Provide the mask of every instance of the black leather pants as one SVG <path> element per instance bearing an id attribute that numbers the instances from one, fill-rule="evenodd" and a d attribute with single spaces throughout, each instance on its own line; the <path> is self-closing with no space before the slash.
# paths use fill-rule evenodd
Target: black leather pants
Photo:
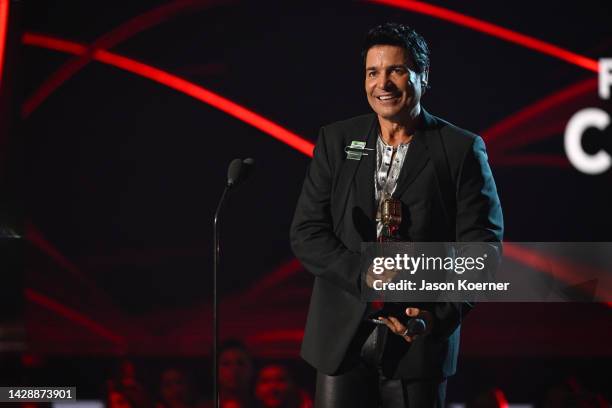
<path id="1" fill-rule="evenodd" d="M 446 378 L 434 380 L 410 380 L 390 379 L 385 377 L 380 367 L 381 360 L 387 335 L 392 335 L 385 326 L 376 326 L 361 347 L 360 360 L 357 364 L 337 375 L 317 374 L 315 408 L 374 408 L 378 407 L 389 408 L 444 408 L 446 385 Z"/>

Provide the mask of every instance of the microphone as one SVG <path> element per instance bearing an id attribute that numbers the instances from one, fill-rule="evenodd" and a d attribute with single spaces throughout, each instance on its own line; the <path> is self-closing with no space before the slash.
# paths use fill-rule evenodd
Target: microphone
<path id="1" fill-rule="evenodd" d="M 419 318 L 411 318 L 404 322 L 406 326 L 406 331 L 402 334 L 412 336 L 423 334 L 427 329 L 426 323 L 423 319 Z M 386 325 L 380 318 L 371 318 L 367 320 L 374 324 L 381 325 Z"/>
<path id="2" fill-rule="evenodd" d="M 253 170 L 254 164 L 254 159 L 250 158 L 243 159 L 245 160 L 237 159 L 232 160 L 228 168 L 227 187 L 231 188 L 236 186 L 241 183 L 248 178 L 251 174 Z"/>
<path id="3" fill-rule="evenodd" d="M 409 320 L 408 321 L 406 325 L 407 327 L 405 334 L 412 336 L 423 334 L 426 330 L 427 329 L 426 324 L 424 320 L 420 318 L 413 318 Z"/>

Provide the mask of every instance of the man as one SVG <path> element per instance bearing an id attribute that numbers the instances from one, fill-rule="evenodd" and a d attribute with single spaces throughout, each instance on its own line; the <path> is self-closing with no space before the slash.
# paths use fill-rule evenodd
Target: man
<path id="1" fill-rule="evenodd" d="M 254 406 L 254 399 L 252 393 L 252 384 L 254 376 L 253 360 L 251 354 L 243 343 L 238 340 L 227 340 L 221 346 L 219 352 L 219 385 L 220 407 L 223 408 L 227 407 L 248 408 Z"/>
<path id="2" fill-rule="evenodd" d="M 419 242 L 501 242 L 503 229 L 501 209 L 482 139 L 426 112 L 421 105 L 421 98 L 428 88 L 429 52 L 425 40 L 410 27 L 388 23 L 368 31 L 363 51 L 366 97 L 374 113 L 331 124 L 321 129 L 297 206 L 291 230 L 292 249 L 308 271 L 316 275 L 301 352 L 303 358 L 317 369 L 316 407 L 444 407 L 446 378 L 455 373 L 461 320 L 472 306 L 468 303 L 401 304 L 408 317 L 422 316 L 428 321 L 428 331 L 422 336 L 410 337 L 400 316 L 385 308 L 382 312 L 384 325 L 369 323 L 374 307 L 361 299 L 360 246 L 362 242 L 376 241 L 381 229 L 379 205 L 383 199 L 390 197 L 400 200 L 403 214 L 399 232 L 403 240 Z M 363 142 L 361 154 L 350 153 L 349 146 L 359 146 Z"/>

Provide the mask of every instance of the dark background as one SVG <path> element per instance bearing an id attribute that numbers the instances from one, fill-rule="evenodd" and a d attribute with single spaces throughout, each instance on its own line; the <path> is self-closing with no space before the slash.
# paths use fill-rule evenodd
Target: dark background
<path id="1" fill-rule="evenodd" d="M 80 370 L 91 372 L 91 384 L 104 377 L 116 356 L 132 356 L 144 365 L 172 359 L 197 360 L 202 384 L 206 384 L 211 340 L 212 215 L 222 190 L 228 162 L 235 157 L 255 157 L 257 175 L 230 197 L 222 225 L 223 249 L 221 338 L 241 337 L 259 359 L 287 360 L 308 387 L 314 375 L 297 356 L 313 277 L 294 261 L 288 243 L 288 229 L 309 158 L 258 129 L 182 93 L 120 69 L 92 60 L 34 109 L 25 113 L 21 108 L 72 55 L 26 45 L 10 48 L 13 122 L 20 126 L 2 130 L 9 135 L 5 184 L 21 198 L 10 201 L 9 220 L 28 237 L 24 300 L 28 360 L 42 382 L 48 370 L 68 377 Z M 573 113 L 595 105 L 612 114 L 611 100 L 599 100 L 596 88 L 540 114 L 489 142 L 486 131 L 519 111 L 581 81 L 598 79 L 595 73 L 547 55 L 430 16 L 366 2 L 110 1 L 12 1 L 11 32 L 18 45 L 21 33 L 38 33 L 87 45 L 131 19 L 173 2 L 177 6 L 149 27 L 140 22 L 142 29 L 111 47 L 111 51 L 167 71 L 217 93 L 314 142 L 319 126 L 370 111 L 363 93 L 360 45 L 367 28 L 386 21 L 406 22 L 427 38 L 431 51 L 430 89 L 423 102 L 428 111 L 485 137 L 504 212 L 507 241 L 612 241 L 612 169 L 596 177 L 581 173 L 568 163 L 563 148 L 563 128 Z M 612 318 L 609 304 L 489 304 L 475 309 L 463 326 L 460 372 L 450 387 L 449 400 L 463 400 L 478 389 L 500 384 L 512 400 L 533 401 L 536 390 L 570 375 L 610 398 L 608 367 L 612 361 Z M 606 1 L 554 2 L 479 2 L 429 2 L 526 34 L 593 59 L 612 57 L 612 6 Z M 611 128 L 588 132 L 583 141 L 588 152 L 604 148 L 612 155 Z M 515 144 L 528 130 L 537 136 L 520 145 Z M 523 161 L 533 153 L 556 159 Z M 82 387 L 95 397 L 96 385 Z"/>

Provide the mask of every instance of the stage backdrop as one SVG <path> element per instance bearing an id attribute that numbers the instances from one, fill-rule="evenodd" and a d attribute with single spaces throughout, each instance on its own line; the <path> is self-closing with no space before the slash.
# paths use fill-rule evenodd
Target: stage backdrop
<path id="1" fill-rule="evenodd" d="M 220 285 L 223 337 L 243 337 L 259 356 L 297 357 L 313 277 L 293 258 L 288 243 L 289 225 L 319 126 L 370 111 L 364 95 L 360 46 L 366 29 L 388 20 L 410 24 L 426 38 L 431 49 L 430 89 L 422 100 L 427 110 L 484 137 L 503 206 L 507 241 L 612 241 L 611 167 L 605 164 L 612 153 L 611 126 L 567 131 L 568 124 L 586 108 L 596 108 L 601 119 L 612 114 L 611 101 L 598 92 L 598 59 L 612 57 L 612 29 L 609 4 L 590 0 L 570 3 L 524 1 L 418 2 L 407 1 L 309 2 L 251 2 L 215 0 L 136 1 L 109 3 L 58 0 L 23 4 L 20 72 L 23 78 L 20 113 L 25 149 L 25 191 L 28 262 L 25 294 L 30 345 L 32 352 L 66 354 L 208 355 L 211 339 L 212 216 L 224 183 L 227 165 L 234 158 L 254 157 L 257 163 L 255 176 L 230 197 L 221 228 L 223 263 Z M 463 356 L 519 355 L 610 356 L 610 306 L 602 304 L 571 305 L 499 304 L 476 308 L 464 325 Z M 567 322 L 579 333 L 579 347 L 567 347 Z"/>

